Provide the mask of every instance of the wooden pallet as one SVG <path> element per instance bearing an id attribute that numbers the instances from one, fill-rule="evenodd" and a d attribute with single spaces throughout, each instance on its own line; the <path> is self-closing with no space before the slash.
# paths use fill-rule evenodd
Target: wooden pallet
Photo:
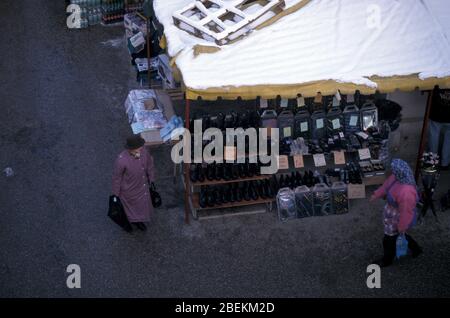
<path id="1" fill-rule="evenodd" d="M 283 11 L 285 7 L 285 0 L 236 0 L 232 1 L 214 0 L 198 0 L 178 11 L 173 14 L 174 23 L 179 28 L 195 36 L 209 41 L 214 42 L 218 45 L 224 45 L 243 36 L 257 27 Z"/>

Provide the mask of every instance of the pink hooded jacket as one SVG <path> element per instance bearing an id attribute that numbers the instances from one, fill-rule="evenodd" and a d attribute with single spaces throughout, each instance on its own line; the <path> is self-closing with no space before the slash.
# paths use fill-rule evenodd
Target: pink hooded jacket
<path id="1" fill-rule="evenodd" d="M 402 184 L 397 181 L 390 189 L 389 191 L 392 197 L 398 205 L 398 209 L 400 216 L 398 227 L 398 231 L 403 234 L 411 225 L 414 219 L 414 210 L 416 206 L 417 192 L 416 188 L 414 186 L 407 184 Z M 389 188 L 396 180 L 395 176 L 391 175 L 384 183 L 381 187 L 377 189 L 374 193 L 375 198 L 385 198 L 387 194 L 387 191 Z"/>

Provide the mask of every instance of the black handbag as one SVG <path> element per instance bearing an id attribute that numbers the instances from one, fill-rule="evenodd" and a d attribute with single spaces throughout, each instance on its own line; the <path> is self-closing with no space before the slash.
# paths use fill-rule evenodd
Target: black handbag
<path id="1" fill-rule="evenodd" d="M 126 216 L 124 208 L 120 200 L 117 196 L 113 195 L 111 195 L 109 199 L 109 204 L 108 217 L 110 217 L 114 222 L 125 230 L 125 231 L 129 232 L 133 231 L 130 223 L 128 220 L 127 216 Z"/>
<path id="2" fill-rule="evenodd" d="M 150 189 L 151 198 L 153 207 L 156 208 L 160 207 L 162 204 L 162 199 L 159 193 L 157 192 L 155 184 L 152 182 L 149 189 Z"/>

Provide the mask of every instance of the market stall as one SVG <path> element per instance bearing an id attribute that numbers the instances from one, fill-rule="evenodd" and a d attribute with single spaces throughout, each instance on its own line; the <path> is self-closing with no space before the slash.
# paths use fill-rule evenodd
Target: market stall
<path id="1" fill-rule="evenodd" d="M 314 215 L 320 215 L 319 210 L 328 214 L 347 209 L 336 209 L 336 200 L 345 184 L 347 197 L 366 197 L 362 186 L 382 183 L 389 154 L 383 154 L 383 148 L 388 141 L 389 127 L 378 118 L 379 106 L 374 103 L 384 100 L 376 95 L 395 91 L 430 90 L 436 85 L 450 88 L 450 42 L 450 9 L 437 1 L 430 0 L 408 3 L 383 0 L 373 1 L 310 1 L 294 0 L 286 1 L 284 11 L 276 13 L 232 43 L 222 46 L 206 38 L 190 34 L 174 23 L 173 14 L 191 4 L 191 0 L 155 1 L 154 6 L 156 17 L 163 24 L 168 53 L 172 58 L 171 65 L 180 72 L 186 92 L 186 129 L 191 128 L 190 100 L 242 99 L 255 101 L 255 110 L 259 116 L 259 126 L 280 128 L 285 150 L 280 152 L 278 177 L 245 172 L 236 174 L 228 180 L 211 175 L 208 181 L 191 180 L 192 171 L 198 176 L 210 165 L 202 165 L 195 169 L 188 164 L 184 164 L 184 178 L 186 189 L 186 221 L 191 209 L 197 218 L 200 211 L 274 202 L 278 193 L 278 206 L 281 219 L 287 219 L 295 214 L 289 206 L 282 208 L 280 201 L 292 202 L 293 194 L 310 193 L 313 205 L 317 202 L 321 207 L 312 209 Z M 240 191 L 250 199 L 232 200 L 227 199 Z M 208 20 L 209 14 L 200 6 L 201 11 L 193 14 Z M 261 5 L 259 1 L 246 1 L 243 8 L 234 8 L 230 11 L 246 9 L 248 4 Z M 210 8 L 221 4 L 217 1 L 209 1 Z M 335 184 L 326 177 L 335 178 L 342 183 Z M 221 190 L 219 186 L 224 183 L 233 185 Z M 219 200 L 207 199 L 212 197 L 223 197 Z"/>

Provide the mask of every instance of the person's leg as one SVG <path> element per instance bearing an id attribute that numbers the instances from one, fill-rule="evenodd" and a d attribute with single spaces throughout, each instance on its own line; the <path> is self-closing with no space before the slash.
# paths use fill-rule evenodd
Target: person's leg
<path id="1" fill-rule="evenodd" d="M 419 256 L 422 252 L 422 248 L 419 245 L 410 235 L 406 234 L 405 235 L 406 239 L 408 242 L 408 247 L 411 251 L 412 252 L 412 256 L 415 257 Z"/>
<path id="2" fill-rule="evenodd" d="M 435 153 L 439 153 L 440 135 L 441 127 L 442 124 L 429 120 L 428 141 L 428 151 Z"/>
<path id="3" fill-rule="evenodd" d="M 383 241 L 384 254 L 382 267 L 383 266 L 387 266 L 391 265 L 396 255 L 396 242 L 398 235 L 392 236 L 385 235 Z"/>
<path id="4" fill-rule="evenodd" d="M 441 157 L 442 155 L 441 162 L 441 166 L 446 167 L 450 165 L 450 124 L 443 124 L 444 134 L 443 144 L 442 148 Z"/>

